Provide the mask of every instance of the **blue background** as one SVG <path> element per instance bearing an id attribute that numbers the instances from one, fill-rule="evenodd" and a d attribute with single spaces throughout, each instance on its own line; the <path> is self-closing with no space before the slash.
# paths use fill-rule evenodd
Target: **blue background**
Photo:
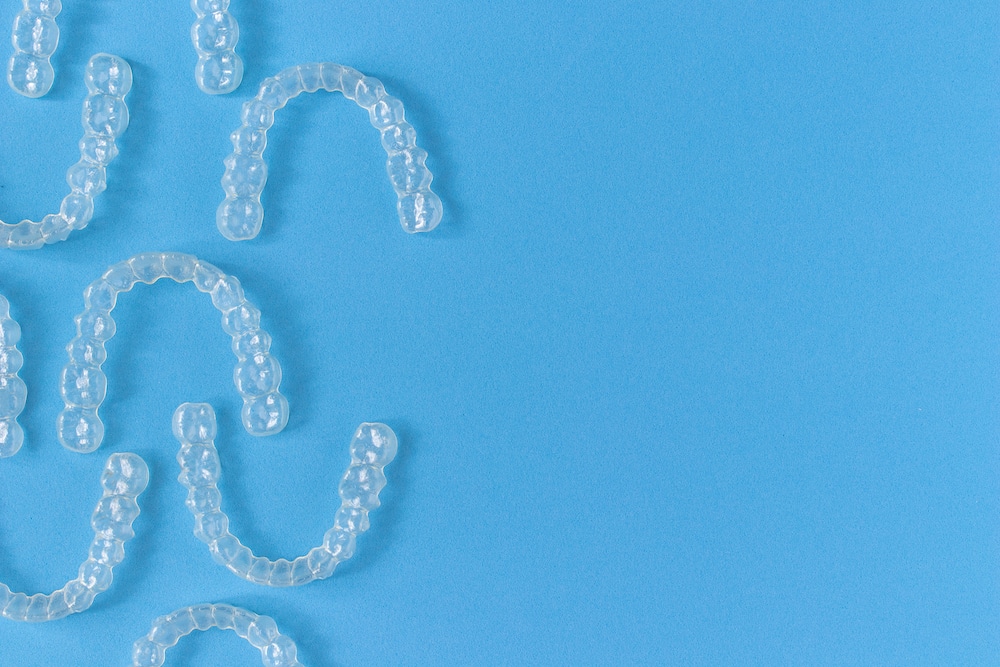
<path id="1" fill-rule="evenodd" d="M 0 285 L 24 331 L 27 445 L 16 458 L 0 461 L 0 579 L 26 592 L 54 590 L 74 575 L 92 535 L 88 524 L 104 459 L 113 451 L 137 451 L 153 470 L 134 540 L 110 590 L 87 613 L 39 627 L 0 622 L 3 665 L 123 665 L 154 617 L 195 602 L 229 602 L 271 615 L 298 644 L 305 665 L 706 664 L 1000 664 L 1000 493 L 998 339 L 1000 332 L 1000 12 L 994 2 L 490 2 L 233 1 L 247 70 L 242 88 L 225 98 L 203 96 L 194 85 L 187 3 L 65 2 L 54 90 L 36 102 L 0 87 L 0 214 L 7 222 L 54 212 L 66 190 L 64 170 L 77 160 L 83 65 L 98 50 L 123 55 L 133 64 L 132 118 L 90 228 L 40 252 L 0 254 Z M 149 249 L 191 252 L 240 278 L 273 337 L 293 415 L 285 433 L 258 441 L 240 429 L 229 342 L 208 299 L 188 285 L 141 286 L 120 300 L 109 354 L 106 445 L 87 457 L 63 450 L 56 441 L 57 381 L 84 287 L 112 263 Z M 252 586 L 215 565 L 192 533 L 168 427 L 173 408 L 184 400 L 212 402 L 220 416 L 223 494 L 235 534 L 271 559 L 304 554 L 331 524 L 350 436 L 360 421 L 382 420 L 396 428 L 402 448 L 358 555 L 328 580 L 290 591 Z M 270 137 L 265 229 L 254 242 L 228 243 L 213 225 L 229 135 L 260 80 L 288 65 L 315 60 L 339 61 L 378 77 L 406 106 L 447 209 L 434 234 L 412 237 L 399 229 L 381 146 L 363 111 L 336 95 L 303 96 L 279 113 Z M 213 631 L 180 644 L 168 665 L 257 664 L 256 653 L 232 635 Z M 10 26 L 19 2 L 0 5 L 0 26 Z"/>

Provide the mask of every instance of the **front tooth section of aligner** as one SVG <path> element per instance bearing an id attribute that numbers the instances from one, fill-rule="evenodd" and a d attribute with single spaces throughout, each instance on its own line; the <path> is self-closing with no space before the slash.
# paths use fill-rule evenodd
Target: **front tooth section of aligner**
<path id="1" fill-rule="evenodd" d="M 293 641 L 280 633 L 275 623 L 270 617 L 257 615 L 244 609 L 222 604 L 203 604 L 185 608 L 155 619 L 148 634 L 134 643 L 132 653 L 132 667 L 159 667 L 164 664 L 166 652 L 174 646 L 185 636 L 195 631 L 203 631 L 213 628 L 232 631 L 238 636 L 260 651 L 264 667 L 303 667 L 297 658 L 297 650 Z"/>

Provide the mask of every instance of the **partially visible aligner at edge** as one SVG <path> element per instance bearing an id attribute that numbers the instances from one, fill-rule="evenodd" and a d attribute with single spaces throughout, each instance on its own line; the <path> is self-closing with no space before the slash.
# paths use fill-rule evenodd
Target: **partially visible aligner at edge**
<path id="1" fill-rule="evenodd" d="M 38 249 L 45 245 L 65 240 L 73 231 L 86 228 L 94 213 L 94 199 L 107 188 L 106 168 L 118 153 L 116 139 L 124 133 L 129 123 L 129 113 L 124 99 L 132 87 L 132 71 L 125 59 L 107 54 L 97 54 L 89 60 L 84 79 L 89 92 L 82 105 L 82 122 L 85 133 L 79 143 L 80 160 L 67 170 L 66 179 L 71 191 L 62 201 L 59 212 L 47 215 L 38 223 L 27 219 L 13 225 L 0 221 L 0 248 L 19 249 Z"/>
<path id="2" fill-rule="evenodd" d="M 67 347 L 68 361 L 61 374 L 60 386 L 65 406 L 57 421 L 57 430 L 60 441 L 67 449 L 82 453 L 92 452 L 102 444 L 105 427 L 97 412 L 106 397 L 108 381 L 101 367 L 107 358 L 106 343 L 116 334 L 116 324 L 111 314 L 120 294 L 131 291 L 137 284 L 151 284 L 165 278 L 178 283 L 192 283 L 197 290 L 210 296 L 213 304 L 221 315 L 222 328 L 230 337 L 236 360 L 233 376 L 234 385 L 243 401 L 241 419 L 247 432 L 256 436 L 272 435 L 281 431 L 287 423 L 289 412 L 288 402 L 279 390 L 282 374 L 281 366 L 270 353 L 271 337 L 260 325 L 261 311 L 247 300 L 240 281 L 207 262 L 183 253 L 143 253 L 112 266 L 84 291 L 85 310 L 76 317 L 77 335 Z"/>
<path id="3" fill-rule="evenodd" d="M 50 60 L 58 45 L 60 33 L 56 19 L 62 8 L 62 0 L 23 0 L 23 10 L 15 17 L 12 27 L 12 43 L 15 50 L 7 65 L 7 84 L 17 93 L 30 98 L 38 98 L 48 94 L 56 77 Z M 196 16 L 190 31 L 190 36 L 198 58 L 194 73 L 196 82 L 200 89 L 207 94 L 226 94 L 238 88 L 243 78 L 244 66 L 235 49 L 239 36 L 239 26 L 234 16 L 228 11 L 230 0 L 191 0 L 191 6 Z"/>
<path id="4" fill-rule="evenodd" d="M 134 643 L 132 654 L 132 667 L 160 667 L 164 664 L 166 652 L 178 643 L 180 639 L 195 631 L 206 631 L 213 628 L 232 631 L 260 651 L 263 667 L 304 667 L 297 659 L 297 647 L 291 639 L 280 633 L 274 621 L 270 617 L 256 614 L 245 609 L 225 604 L 201 604 L 183 608 L 154 620 L 148 634 Z"/>
<path id="5" fill-rule="evenodd" d="M 113 580 L 113 568 L 125 558 L 124 546 L 134 535 L 132 525 L 140 511 L 136 500 L 148 484 L 149 474 L 146 464 L 139 456 L 129 453 L 115 453 L 107 460 L 101 478 L 103 494 L 94 510 L 91 520 L 94 536 L 86 560 L 80 565 L 77 577 L 51 594 L 40 593 L 31 595 L 11 591 L 7 585 L 0 583 L 0 614 L 10 620 L 26 622 L 43 622 L 61 619 L 71 614 L 87 610 L 93 603 L 96 596 L 109 588 Z"/>

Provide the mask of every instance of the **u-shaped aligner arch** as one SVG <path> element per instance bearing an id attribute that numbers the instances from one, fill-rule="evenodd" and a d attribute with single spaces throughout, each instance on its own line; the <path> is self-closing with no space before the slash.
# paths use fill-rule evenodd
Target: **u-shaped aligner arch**
<path id="1" fill-rule="evenodd" d="M 195 631 L 206 631 L 213 628 L 230 630 L 259 650 L 265 667 L 303 667 L 297 658 L 297 647 L 291 639 L 281 634 L 272 618 L 226 604 L 203 604 L 183 608 L 154 620 L 149 633 L 133 644 L 132 667 L 160 667 L 164 664 L 166 651 L 177 644 L 181 638 Z"/>
<path id="2" fill-rule="evenodd" d="M 192 282 L 199 291 L 209 294 L 215 307 L 222 315 L 222 328 L 232 337 L 232 348 L 237 358 L 233 381 L 244 403 L 241 416 L 244 427 L 251 435 L 264 436 L 280 432 L 288 422 L 288 401 L 280 392 L 281 366 L 270 353 L 271 336 L 260 327 L 261 312 L 246 299 L 239 280 L 224 273 L 216 267 L 193 256 L 179 253 L 144 253 L 112 266 L 84 291 L 86 309 L 75 318 L 78 334 L 67 346 L 69 361 L 62 371 L 60 385 L 65 407 L 57 420 L 58 437 L 65 448 L 79 452 L 93 452 L 103 441 L 104 427 L 97 411 L 106 396 L 107 378 L 101 368 L 107 357 L 105 343 L 115 335 L 116 325 L 111 315 L 119 294 L 130 291 L 137 283 L 153 284 L 162 278 L 180 283 Z"/>
<path id="3" fill-rule="evenodd" d="M 132 87 L 132 71 L 125 59 L 107 54 L 97 54 L 88 61 L 84 79 L 89 92 L 82 105 L 82 124 L 85 132 L 79 143 L 80 160 L 67 171 L 66 179 L 71 191 L 62 201 L 59 213 L 47 215 L 39 222 L 24 220 L 16 224 L 0 223 L 0 247 L 15 249 L 34 249 L 66 239 L 72 231 L 86 227 L 93 215 L 95 197 L 107 188 L 106 168 L 118 153 L 116 142 L 129 125 L 129 113 L 124 99 Z"/>
<path id="4" fill-rule="evenodd" d="M 256 555 L 229 531 L 229 520 L 221 506 L 221 494 L 217 485 L 221 472 L 221 464 L 214 442 L 217 432 L 216 417 L 211 405 L 184 403 L 175 410 L 172 428 L 175 437 L 181 445 L 177 458 L 181 471 L 178 479 L 189 492 L 185 503 L 195 518 L 194 535 L 207 544 L 214 559 L 239 577 L 257 584 L 278 587 L 298 586 L 331 576 L 337 565 L 354 554 L 357 536 L 369 529 L 368 513 L 380 505 L 379 494 L 386 484 L 384 469 L 395 457 L 398 445 L 395 433 L 385 424 L 363 423 L 356 430 L 350 446 L 351 463 L 338 484 L 341 506 L 336 512 L 333 525 L 324 536 L 323 543 L 291 561 L 280 559 L 274 561 Z"/>
<path id="5" fill-rule="evenodd" d="M 267 167 L 263 158 L 267 131 L 273 124 L 275 111 L 303 92 L 315 92 L 321 88 L 330 92 L 337 91 L 367 110 L 372 125 L 380 131 L 384 148 L 387 154 L 387 172 L 398 197 L 397 208 L 401 225 L 409 233 L 432 231 L 442 218 L 442 201 L 431 189 L 432 175 L 425 165 L 427 152 L 417 146 L 415 129 L 405 120 L 402 102 L 388 94 L 380 81 L 348 67 L 333 63 L 309 63 L 285 69 L 274 77 L 264 80 L 255 99 L 243 104 L 242 125 L 230 136 L 235 150 L 225 161 L 226 170 L 222 182 L 227 197 L 217 210 L 217 226 L 225 237 L 234 241 L 254 238 L 259 233 L 263 219 L 263 209 L 260 200 L 267 178 Z"/>
<path id="6" fill-rule="evenodd" d="M 50 594 L 39 593 L 32 595 L 11 591 L 7 585 L 0 583 L 0 614 L 10 620 L 28 622 L 42 622 L 56 620 L 90 608 L 96 596 L 109 588 L 113 580 L 113 568 L 124 559 L 124 544 L 134 536 L 132 525 L 140 512 L 136 499 L 145 490 L 150 475 L 145 463 L 139 456 L 129 453 L 115 453 L 107 460 L 101 478 L 103 493 L 94 510 L 91 520 L 94 536 L 86 559 L 79 569 L 77 578 L 70 581 L 62 588 Z"/>
<path id="7" fill-rule="evenodd" d="M 8 63 L 7 74 L 8 85 L 16 92 L 30 98 L 42 97 L 48 93 L 54 81 L 54 71 L 50 60 L 57 47 L 60 34 L 56 19 L 62 8 L 61 0 L 23 0 L 23 10 L 15 17 L 12 28 L 12 42 L 15 50 Z M 223 94 L 231 92 L 241 84 L 244 70 L 243 61 L 234 51 L 239 38 L 239 26 L 234 16 L 228 10 L 231 0 L 191 0 L 191 6 L 197 16 L 191 30 L 191 39 L 198 57 L 195 73 L 196 84 L 206 94 Z"/>

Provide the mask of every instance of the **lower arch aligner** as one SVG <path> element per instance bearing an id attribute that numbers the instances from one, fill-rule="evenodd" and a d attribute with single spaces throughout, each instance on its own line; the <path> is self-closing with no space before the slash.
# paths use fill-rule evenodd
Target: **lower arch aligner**
<path id="1" fill-rule="evenodd" d="M 186 505 L 194 516 L 196 537 L 207 544 L 214 559 L 239 577 L 257 584 L 278 587 L 298 586 L 331 576 L 339 563 L 350 558 L 355 552 L 357 536 L 369 529 L 369 513 L 380 505 L 379 494 L 387 483 L 383 470 L 395 457 L 398 446 L 396 435 L 386 424 L 364 423 L 358 427 L 350 444 L 351 461 L 338 486 L 342 506 L 336 511 L 333 525 L 325 534 L 322 544 L 293 560 L 279 559 L 274 561 L 255 555 L 229 531 L 229 519 L 222 508 L 222 498 L 218 486 L 222 466 L 214 442 L 217 432 L 216 416 L 211 406 L 203 403 L 185 403 L 178 407 L 173 416 L 173 434 L 181 445 L 177 457 L 181 471 L 178 479 L 188 490 Z"/>

